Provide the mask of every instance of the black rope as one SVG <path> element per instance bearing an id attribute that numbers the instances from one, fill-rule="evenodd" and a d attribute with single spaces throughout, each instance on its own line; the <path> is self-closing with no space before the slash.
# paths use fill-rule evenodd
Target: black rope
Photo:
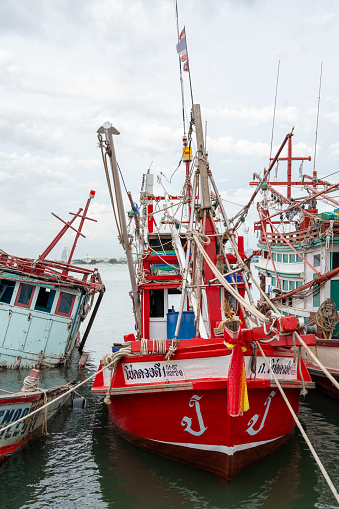
<path id="1" fill-rule="evenodd" d="M 124 187 L 127 194 L 128 196 L 128 191 L 126 186 L 125 183 L 122 173 L 119 166 L 118 162 L 117 161 L 117 165 L 120 175 L 121 176 Z"/>
<path id="2" fill-rule="evenodd" d="M 320 76 L 319 87 L 318 106 L 317 111 L 316 130 L 315 137 L 314 159 L 313 172 L 315 172 L 316 164 L 317 147 L 318 131 L 319 116 L 320 106 L 321 89 L 322 79 L 322 72 L 323 62 L 321 62 Z"/>
<path id="3" fill-rule="evenodd" d="M 180 55 L 178 55 L 179 65 L 180 83 L 181 89 L 182 107 L 183 125 L 184 135 L 186 135 L 185 116 L 185 107 L 184 96 L 183 83 L 182 72 L 181 59 Z M 178 11 L 177 0 L 175 0 L 176 18 L 177 30 L 178 42 L 179 40 L 179 30 Z"/>
<path id="4" fill-rule="evenodd" d="M 188 53 L 187 38 L 186 39 L 186 45 L 187 59 L 188 71 L 189 75 L 190 91 L 192 106 L 192 108 L 194 104 L 193 97 L 192 84 L 191 79 L 190 62 Z M 186 28 L 185 30 L 185 37 L 186 35 Z"/>
<path id="5" fill-rule="evenodd" d="M 274 106 L 273 119 L 272 126 L 271 139 L 270 154 L 270 158 L 271 160 L 273 142 L 273 138 L 275 121 L 276 110 L 277 96 L 278 89 L 279 75 L 280 63 L 280 59 L 278 63 L 277 78 L 276 82 L 275 99 Z"/>
<path id="6" fill-rule="evenodd" d="M 335 174 L 339 173 L 339 170 L 337 171 L 322 177 L 319 177 L 319 179 L 324 179 Z"/>
<path id="7" fill-rule="evenodd" d="M 170 180 L 168 180 L 166 176 L 165 176 L 163 172 L 160 172 L 161 175 L 170 183 L 171 183 L 171 181 L 174 175 L 179 168 L 182 162 L 182 158 L 181 158 L 177 167 L 172 174 L 170 178 Z"/>

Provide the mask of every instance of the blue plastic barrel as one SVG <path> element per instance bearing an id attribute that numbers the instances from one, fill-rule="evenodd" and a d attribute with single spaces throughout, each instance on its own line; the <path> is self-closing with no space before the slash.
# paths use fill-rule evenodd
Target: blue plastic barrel
<path id="1" fill-rule="evenodd" d="M 193 311 L 183 311 L 178 337 L 178 339 L 188 339 L 196 337 L 196 327 L 194 313 Z M 167 339 L 173 339 L 175 335 L 175 331 L 179 312 L 168 312 L 167 315 Z"/>
<path id="2" fill-rule="evenodd" d="M 113 353 L 116 352 L 121 349 L 123 345 L 120 343 L 113 343 L 112 350 Z"/>

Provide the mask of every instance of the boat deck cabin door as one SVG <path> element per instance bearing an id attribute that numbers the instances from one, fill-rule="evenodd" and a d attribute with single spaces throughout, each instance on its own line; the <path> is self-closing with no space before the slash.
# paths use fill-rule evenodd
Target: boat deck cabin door
<path id="1" fill-rule="evenodd" d="M 181 295 L 180 290 L 174 289 L 150 289 L 149 294 L 149 307 L 150 311 L 149 324 L 149 339 L 152 340 L 158 338 L 167 338 L 167 312 L 179 311 Z M 187 302 L 185 302 L 184 311 L 187 310 Z"/>

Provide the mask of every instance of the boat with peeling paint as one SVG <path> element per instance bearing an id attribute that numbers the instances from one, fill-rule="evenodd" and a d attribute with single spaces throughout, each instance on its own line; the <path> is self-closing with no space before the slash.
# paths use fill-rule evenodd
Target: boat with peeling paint
<path id="1" fill-rule="evenodd" d="M 22 258 L 0 251 L 0 368 L 7 369 L 51 367 L 67 363 L 79 337 L 80 325 L 92 309 L 94 318 L 103 295 L 105 288 L 97 269 L 91 270 L 70 264 L 79 237 L 84 236 L 81 232 L 86 216 L 91 201 L 95 194 L 92 190 L 84 210 L 81 207 L 68 223 L 62 220 L 64 226 L 47 248 L 37 259 Z M 76 236 L 67 263 L 48 260 L 47 256 L 69 229 L 75 230 Z M 81 351 L 88 335 L 93 320 L 91 319 L 79 346 Z M 77 229 L 72 226 L 77 219 L 81 220 Z M 99 295 L 93 308 L 95 294 Z"/>

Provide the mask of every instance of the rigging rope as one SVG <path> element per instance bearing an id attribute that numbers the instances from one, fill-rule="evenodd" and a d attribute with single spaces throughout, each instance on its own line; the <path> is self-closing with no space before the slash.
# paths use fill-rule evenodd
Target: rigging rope
<path id="1" fill-rule="evenodd" d="M 265 354 L 264 353 L 259 341 L 257 341 L 257 344 L 263 357 L 266 364 L 271 374 L 274 379 L 277 386 L 294 420 L 307 444 L 324 477 L 336 500 L 339 502 L 339 495 L 329 476 L 320 459 L 313 447 L 297 416 L 294 411 L 285 394 Z M 296 333 L 299 340 L 300 336 Z"/>
<path id="2" fill-rule="evenodd" d="M 225 279 L 213 263 L 210 258 L 202 247 L 200 238 L 201 234 L 193 230 L 187 233 L 187 238 L 191 237 L 195 242 L 198 249 L 204 258 L 206 262 L 219 281 L 232 296 L 240 303 L 254 316 L 263 322 L 267 322 L 269 320 L 265 316 L 252 305 L 250 304 L 236 291 L 233 288 Z"/>

